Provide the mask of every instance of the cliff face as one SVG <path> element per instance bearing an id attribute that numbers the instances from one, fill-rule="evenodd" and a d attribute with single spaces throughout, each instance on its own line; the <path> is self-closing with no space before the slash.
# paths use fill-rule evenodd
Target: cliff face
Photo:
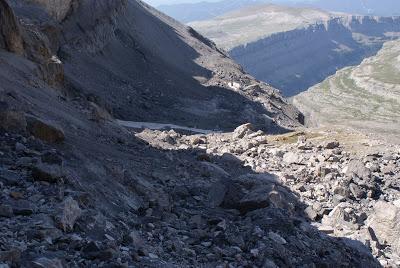
<path id="1" fill-rule="evenodd" d="M 0 47 L 7 50 L 18 54 L 22 54 L 24 49 L 20 29 L 17 21 L 13 11 L 10 7 L 7 1 L 1 0 L 0 3 Z"/>
<path id="2" fill-rule="evenodd" d="M 31 0 L 31 2 L 37 3 L 43 6 L 46 11 L 53 17 L 58 21 L 62 21 L 66 16 L 71 9 L 74 1 L 77 3 L 79 1 L 69 0 Z"/>
<path id="3" fill-rule="evenodd" d="M 363 59 L 376 53 L 381 47 L 384 42 L 400 35 L 400 17 L 385 18 L 368 16 L 355 16 L 344 14 L 330 13 L 310 8 L 296 8 L 272 5 L 262 5 L 238 10 L 207 21 L 194 22 L 189 24 L 214 41 L 223 48 L 250 73 L 260 80 L 267 82 L 273 86 L 282 90 L 283 94 L 287 96 L 293 96 L 320 82 L 328 76 L 333 74 L 339 69 L 350 65 L 359 64 Z"/>
<path id="4" fill-rule="evenodd" d="M 234 48 L 228 53 L 250 73 L 260 80 L 265 81 L 282 90 L 283 94 L 287 96 L 293 96 L 320 82 L 340 69 L 346 66 L 359 64 L 363 59 L 376 53 L 382 46 L 384 42 L 395 37 L 392 33 L 400 33 L 400 18 L 350 17 L 332 19 L 323 24 L 318 24 L 299 29 L 275 34 L 257 41 Z"/>
<path id="5" fill-rule="evenodd" d="M 382 136 L 387 139 L 393 141 L 399 141 L 400 121 L 399 112 L 400 106 L 400 40 L 386 42 L 381 50 L 375 55 L 366 59 L 359 65 L 342 69 L 319 84 L 312 87 L 308 90 L 294 97 L 293 102 L 303 112 L 307 115 L 308 124 L 315 126 L 340 125 L 340 126 L 349 127 L 369 133 L 371 133 L 375 136 Z"/>

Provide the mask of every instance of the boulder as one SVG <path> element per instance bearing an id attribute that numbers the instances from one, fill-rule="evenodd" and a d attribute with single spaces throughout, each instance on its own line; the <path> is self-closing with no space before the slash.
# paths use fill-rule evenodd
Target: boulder
<path id="1" fill-rule="evenodd" d="M 9 249 L 11 250 L 4 251 L 0 251 L 0 263 L 3 262 L 11 263 L 12 264 L 16 267 L 19 267 L 19 263 L 21 258 L 21 251 L 17 249 Z"/>
<path id="2" fill-rule="evenodd" d="M 27 130 L 34 136 L 46 142 L 53 143 L 60 143 L 64 141 L 65 139 L 65 135 L 62 129 L 54 123 L 37 118 L 32 116 L 28 116 L 27 119 Z"/>
<path id="3" fill-rule="evenodd" d="M 213 176 L 220 178 L 227 178 L 231 175 L 227 172 L 221 167 L 216 164 L 208 162 L 200 162 L 199 167 L 201 171 L 202 176 L 207 177 L 215 177 Z"/>
<path id="4" fill-rule="evenodd" d="M 104 108 L 96 104 L 97 103 L 90 102 L 91 108 L 92 108 L 92 112 L 90 118 L 92 120 L 96 122 L 112 121 L 112 115 Z"/>
<path id="5" fill-rule="evenodd" d="M 226 208 L 238 208 L 239 204 L 241 198 L 245 195 L 244 190 L 241 186 L 230 179 L 222 179 L 212 185 L 210 189 L 208 199 L 209 199 L 209 203 L 211 207 L 215 207 L 220 206 Z"/>
<path id="6" fill-rule="evenodd" d="M 283 161 L 287 164 L 300 164 L 302 160 L 300 156 L 298 154 L 291 152 L 286 152 L 283 157 Z"/>
<path id="7" fill-rule="evenodd" d="M 317 216 L 318 218 L 318 213 L 312 208 L 314 207 L 308 206 L 304 211 L 305 215 L 311 220 L 313 221 L 316 220 Z"/>
<path id="8" fill-rule="evenodd" d="M 247 135 L 248 135 L 254 132 L 254 127 L 251 123 L 247 123 L 247 124 L 242 125 L 236 128 L 233 133 L 233 138 L 236 139 L 241 139 Z"/>
<path id="9" fill-rule="evenodd" d="M 208 199 L 210 207 L 216 207 L 220 206 L 223 202 L 225 198 L 225 194 L 227 193 L 227 188 L 226 184 L 220 181 L 218 181 L 211 186 L 209 190 Z"/>
<path id="10" fill-rule="evenodd" d="M 33 167 L 32 170 L 32 175 L 34 180 L 39 181 L 45 181 L 51 183 L 55 183 L 59 181 L 63 178 L 63 174 L 62 169 L 60 165 L 48 164 L 43 163 L 39 163 Z"/>
<path id="11" fill-rule="evenodd" d="M 371 171 L 367 168 L 366 167 L 362 161 L 358 160 L 351 160 L 348 165 L 346 169 L 346 176 L 351 177 L 356 176 L 359 178 L 363 179 L 367 179 L 371 177 Z"/>
<path id="12" fill-rule="evenodd" d="M 0 217 L 12 217 L 14 215 L 12 207 L 8 205 L 0 205 Z"/>
<path id="13" fill-rule="evenodd" d="M 13 210 L 13 212 L 15 215 L 28 216 L 32 215 L 37 209 L 33 203 L 27 200 L 18 200 L 11 203 Z"/>
<path id="14" fill-rule="evenodd" d="M 271 204 L 270 199 L 270 194 L 273 190 L 273 189 L 272 185 L 267 185 L 265 186 L 251 191 L 242 198 L 239 202 L 238 206 L 239 210 L 243 213 L 246 213 L 253 210 L 267 207 Z"/>
<path id="15" fill-rule="evenodd" d="M 90 242 L 82 249 L 83 257 L 90 260 L 94 260 L 96 259 L 104 261 L 109 260 L 113 258 L 115 252 L 111 249 L 108 249 L 102 250 L 100 246 L 96 242 L 92 241 L 93 242 Z"/>
<path id="16" fill-rule="evenodd" d="M 259 174 L 248 174 L 239 177 L 233 180 L 229 179 L 221 180 L 212 186 L 209 193 L 210 204 L 213 206 L 220 206 L 226 208 L 235 209 L 244 214 L 254 210 L 269 207 L 274 207 L 284 209 L 290 212 L 293 212 L 296 205 L 296 201 L 286 189 L 275 182 L 275 176 L 268 174 L 263 175 Z"/>
<path id="17" fill-rule="evenodd" d="M 17 133 L 26 131 L 27 124 L 26 120 L 25 115 L 24 113 L 20 111 L 16 111 L 12 110 L 6 102 L 0 102 L 0 127 L 4 130 L 9 132 L 13 132 Z"/>
<path id="18" fill-rule="evenodd" d="M 373 231 L 380 244 L 387 245 L 391 245 L 393 250 L 398 254 L 400 254 L 400 209 L 394 205 L 388 202 L 382 201 L 378 201 L 374 207 L 374 211 L 368 219 L 368 225 Z"/>
<path id="19" fill-rule="evenodd" d="M 73 229 L 76 221 L 82 214 L 82 210 L 80 208 L 78 203 L 71 197 L 67 197 L 62 204 L 60 208 L 60 213 L 56 216 L 56 220 L 60 229 L 61 229 L 65 232 L 74 230 Z"/>
<path id="20" fill-rule="evenodd" d="M 367 195 L 367 193 L 365 189 L 353 183 L 352 182 L 349 186 L 350 191 L 355 198 L 357 199 L 361 199 L 366 197 Z"/>
<path id="21" fill-rule="evenodd" d="M 338 141 L 327 141 L 322 144 L 323 148 L 328 149 L 334 149 L 339 147 L 340 145 Z"/>
<path id="22" fill-rule="evenodd" d="M 354 212 L 350 209 L 348 204 L 344 203 L 340 203 L 327 215 L 324 216 L 322 220 L 322 224 L 325 225 L 330 226 L 336 230 L 344 230 L 348 231 L 349 230 L 354 231 L 358 229 L 358 225 L 355 223 L 356 219 Z"/>

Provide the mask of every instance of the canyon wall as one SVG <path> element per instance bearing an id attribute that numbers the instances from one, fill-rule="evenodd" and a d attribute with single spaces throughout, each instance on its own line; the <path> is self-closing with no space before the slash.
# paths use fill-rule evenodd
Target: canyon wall
<path id="1" fill-rule="evenodd" d="M 254 42 L 238 46 L 230 50 L 229 54 L 251 74 L 260 80 L 268 82 L 273 86 L 280 89 L 285 96 L 293 96 L 320 82 L 340 69 L 347 66 L 359 64 L 365 58 L 377 53 L 385 41 L 396 38 L 400 30 L 400 17 L 385 18 L 364 16 L 344 16 L 335 18 L 325 22 L 318 23 L 289 31 L 276 33 Z"/>

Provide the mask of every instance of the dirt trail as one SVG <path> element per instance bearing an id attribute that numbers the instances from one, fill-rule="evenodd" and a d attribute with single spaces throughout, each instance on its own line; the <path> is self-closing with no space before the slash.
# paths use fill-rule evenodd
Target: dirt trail
<path id="1" fill-rule="evenodd" d="M 148 129 L 155 130 L 176 129 L 188 131 L 196 133 L 203 134 L 220 133 L 220 131 L 210 130 L 201 129 L 182 126 L 171 124 L 156 123 L 146 122 L 141 122 L 127 121 L 117 120 L 117 123 L 122 126 L 130 128 L 143 129 L 147 128 Z"/>

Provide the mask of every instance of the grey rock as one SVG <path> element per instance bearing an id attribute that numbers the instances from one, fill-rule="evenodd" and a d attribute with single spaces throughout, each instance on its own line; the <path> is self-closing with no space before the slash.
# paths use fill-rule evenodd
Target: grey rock
<path id="1" fill-rule="evenodd" d="M 26 147 L 22 144 L 18 142 L 15 144 L 15 150 L 18 152 L 24 152 L 26 149 Z"/>
<path id="2" fill-rule="evenodd" d="M 286 152 L 283 157 L 283 161 L 287 164 L 300 164 L 302 161 L 301 157 L 297 154 L 293 152 Z"/>
<path id="3" fill-rule="evenodd" d="M 288 243 L 287 242 L 283 237 L 282 237 L 278 234 L 274 232 L 269 232 L 268 235 L 268 237 L 276 243 L 283 245 Z"/>
<path id="4" fill-rule="evenodd" d="M 65 268 L 62 261 L 60 259 L 54 258 L 52 259 L 44 257 L 42 257 L 32 261 L 32 267 L 35 268 Z"/>
<path id="5" fill-rule="evenodd" d="M 212 185 L 209 191 L 208 198 L 209 203 L 211 207 L 217 207 L 221 205 L 224 201 L 225 197 L 225 195 L 227 192 L 227 188 L 226 184 L 220 181 L 219 181 L 213 184 Z"/>
<path id="6" fill-rule="evenodd" d="M 30 117 L 27 117 L 27 130 L 34 136 L 46 142 L 53 143 L 60 143 L 64 141 L 65 139 L 65 135 L 63 130 L 58 126 L 55 123 L 47 121 L 32 116 L 28 116 Z"/>
<path id="7" fill-rule="evenodd" d="M 379 242 L 384 245 L 388 244 L 392 245 L 394 251 L 398 254 L 400 254 L 400 209 L 394 205 L 390 203 L 383 201 L 378 201 L 374 207 L 374 212 L 368 219 L 368 225 L 373 231 Z"/>
<path id="8" fill-rule="evenodd" d="M 22 183 L 22 179 L 21 179 L 19 174 L 15 172 L 8 170 L 4 169 L 0 169 L 0 181 L 6 185 L 9 186 L 18 186 Z"/>
<path id="9" fill-rule="evenodd" d="M 334 149 L 339 147 L 340 145 L 341 144 L 337 141 L 328 141 L 324 143 L 323 146 L 326 149 Z"/>
<path id="10" fill-rule="evenodd" d="M 278 268 L 278 267 L 272 260 L 268 259 L 267 258 L 264 262 L 264 263 L 262 267 L 265 268 Z"/>
<path id="11" fill-rule="evenodd" d="M 59 165 L 54 165 L 42 163 L 39 163 L 33 167 L 32 170 L 32 175 L 34 179 L 35 180 L 40 181 L 44 181 L 52 183 L 55 183 L 64 177 L 63 176 L 62 167 Z"/>
<path id="12" fill-rule="evenodd" d="M 352 182 L 349 186 L 349 188 L 354 197 L 358 199 L 365 198 L 367 194 L 366 190 L 363 188 L 353 183 Z"/>
<path id="13" fill-rule="evenodd" d="M 75 223 L 80 216 L 82 215 L 82 211 L 80 208 L 78 203 L 71 197 L 67 197 L 63 202 L 61 206 L 59 215 L 56 216 L 56 220 L 59 226 L 64 232 L 71 231 L 73 230 Z"/>
<path id="14" fill-rule="evenodd" d="M 0 204 L 0 217 L 7 217 L 9 218 L 13 216 L 14 215 L 12 207 L 10 205 L 6 205 L 2 204 L 1 206 Z"/>
<path id="15" fill-rule="evenodd" d="M 250 134 L 254 131 L 254 127 L 251 123 L 247 123 L 247 124 L 242 125 L 236 128 L 233 133 L 233 138 L 236 139 L 241 139 L 245 137 L 245 136 Z"/>
<path id="16" fill-rule="evenodd" d="M 16 266 L 20 263 L 21 255 L 21 251 L 18 249 L 13 249 L 5 251 L 0 251 L 0 262 L 6 262 Z"/>
<path id="17" fill-rule="evenodd" d="M 26 200 L 19 200 L 12 203 L 13 214 L 14 213 L 16 215 L 29 216 L 33 214 L 36 210 L 37 209 L 35 205 L 30 202 Z"/>
<path id="18" fill-rule="evenodd" d="M 318 216 L 317 212 L 315 212 L 315 210 L 310 206 L 309 206 L 304 210 L 306 211 L 304 211 L 306 215 L 307 215 L 310 220 L 315 220 Z"/>
<path id="19" fill-rule="evenodd" d="M 96 259 L 100 260 L 105 261 L 112 259 L 115 253 L 112 249 L 106 249 L 104 250 L 99 247 L 97 243 L 92 241 L 93 242 L 89 242 L 82 250 L 82 251 L 84 258 L 91 260 L 95 260 Z"/>
<path id="20" fill-rule="evenodd" d="M 18 132 L 16 133 L 25 132 L 26 130 L 27 124 L 25 116 L 23 112 L 11 110 L 9 106 L 4 102 L 0 102 L 0 128 L 10 132 Z"/>
<path id="21" fill-rule="evenodd" d="M 367 168 L 365 166 L 363 162 L 359 160 L 351 160 L 348 165 L 347 167 L 346 174 L 349 177 L 356 176 L 363 179 L 366 179 L 371 177 L 371 171 Z"/>

